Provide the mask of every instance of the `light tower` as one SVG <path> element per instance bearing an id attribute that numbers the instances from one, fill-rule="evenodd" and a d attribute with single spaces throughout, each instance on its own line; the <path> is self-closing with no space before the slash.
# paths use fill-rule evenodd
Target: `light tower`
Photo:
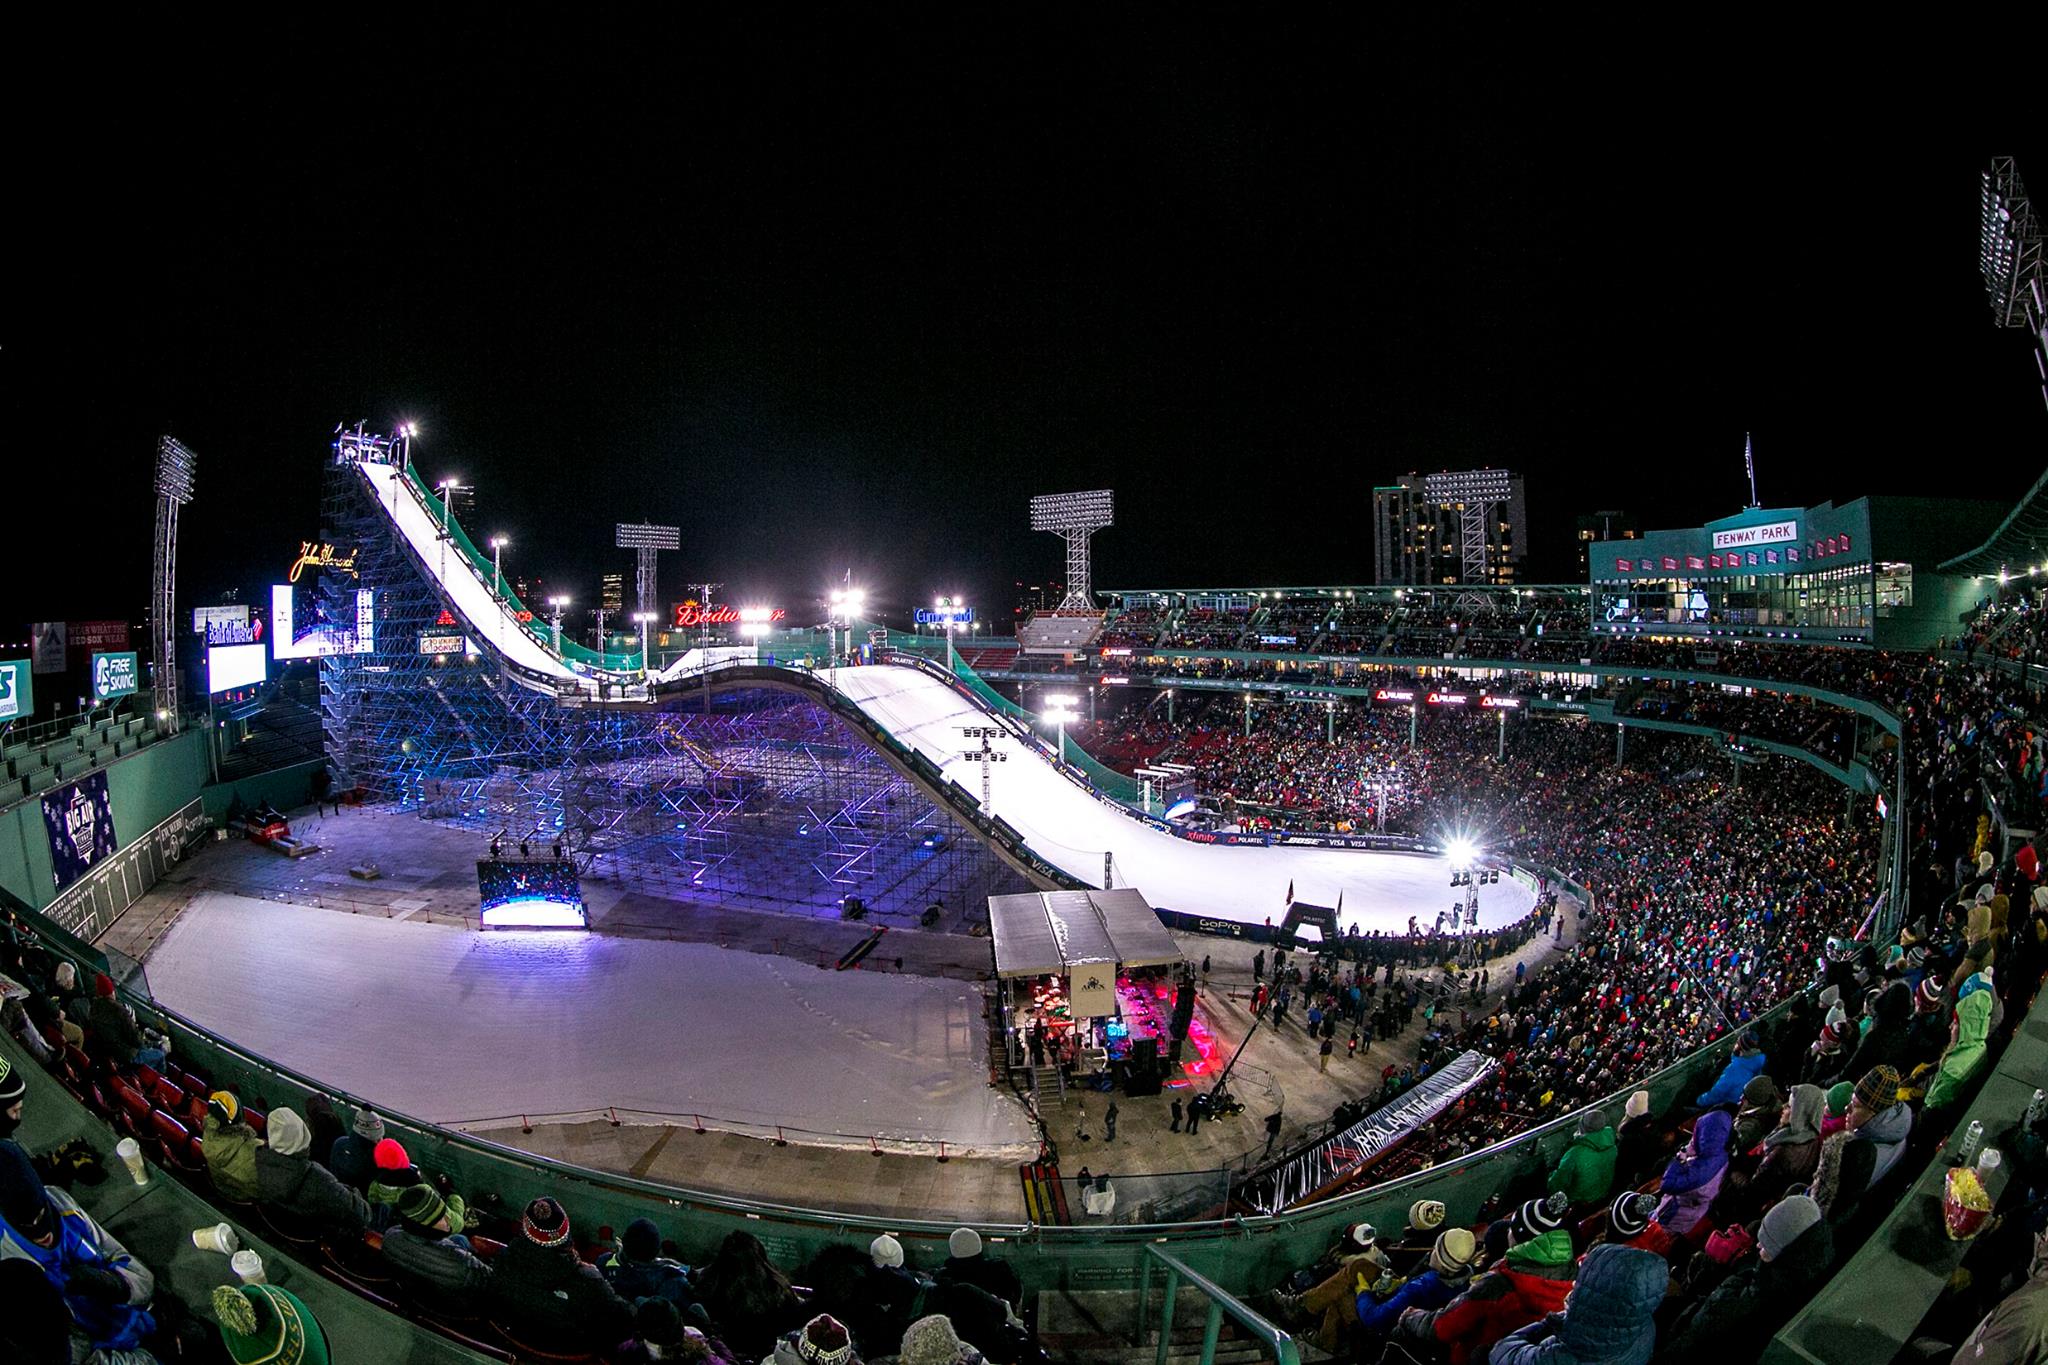
<path id="1" fill-rule="evenodd" d="M 2011 157 L 1994 157 L 1982 178 L 1980 237 L 1980 267 L 1993 313 L 1999 327 L 2026 328 L 2034 338 L 2044 401 L 2048 401 L 2048 286 L 2044 286 L 2042 234 L 2032 206 Z"/>
<path id="2" fill-rule="evenodd" d="M 176 673 L 175 570 L 178 508 L 192 500 L 197 456 L 175 439 L 165 434 L 159 441 L 155 487 L 157 495 L 151 617 L 154 707 L 163 733 L 177 733 L 179 696 Z"/>
<path id="3" fill-rule="evenodd" d="M 679 528 L 674 526 L 622 523 L 616 524 L 615 541 L 616 547 L 633 549 L 637 552 L 635 613 L 651 613 L 657 611 L 658 589 L 656 563 L 659 550 L 679 550 Z"/>
<path id="4" fill-rule="evenodd" d="M 1504 469 L 1485 469 L 1438 473 L 1424 477 L 1424 497 L 1436 506 L 1457 508 L 1460 515 L 1461 579 L 1466 585 L 1488 582 L 1488 525 L 1500 508 L 1512 499 L 1511 473 Z"/>
<path id="5" fill-rule="evenodd" d="M 1056 611 L 1095 611 L 1091 588 L 1090 538 L 1094 532 L 1113 525 L 1113 490 L 1101 489 L 1088 491 L 1035 496 L 1030 501 L 1032 529 L 1060 534 L 1067 544 L 1066 593 Z"/>

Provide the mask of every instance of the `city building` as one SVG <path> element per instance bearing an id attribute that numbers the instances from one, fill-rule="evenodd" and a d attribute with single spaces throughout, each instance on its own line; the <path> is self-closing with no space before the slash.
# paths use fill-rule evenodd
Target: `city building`
<path id="1" fill-rule="evenodd" d="M 624 605 L 624 573 L 614 572 L 602 575 L 599 607 L 608 615 L 616 617 L 623 613 Z"/>
<path id="2" fill-rule="evenodd" d="M 1696 528 L 1653 531 L 1590 541 L 1593 630 L 1659 636 L 1722 636 L 1867 643 L 1889 648 L 1926 648 L 1957 631 L 1960 620 L 1991 590 L 1991 581 L 1938 571 L 1938 565 L 1980 543 L 2000 521 L 2002 505 L 1965 499 L 1865 497 L 1838 507 L 1830 502 L 1807 508 L 1750 508 Z"/>
<path id="3" fill-rule="evenodd" d="M 1631 540 L 1639 538 L 1640 528 L 1634 514 L 1618 510 L 1605 510 L 1580 515 L 1575 518 L 1576 577 L 1581 580 L 1589 579 L 1592 566 L 1592 545 L 1597 541 Z"/>
<path id="4" fill-rule="evenodd" d="M 1500 468 L 1421 474 L 1411 472 L 1374 489 L 1373 528 L 1376 584 L 1383 586 L 1513 585 L 1527 548 L 1526 505 L 1523 477 Z"/>

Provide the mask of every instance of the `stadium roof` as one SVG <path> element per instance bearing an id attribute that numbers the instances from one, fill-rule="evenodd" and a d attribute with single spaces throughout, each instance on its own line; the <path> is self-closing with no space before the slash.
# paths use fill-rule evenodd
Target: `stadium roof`
<path id="1" fill-rule="evenodd" d="M 1182 952 L 1139 891 L 1132 888 L 1123 889 L 1029 893 L 991 897 L 989 901 L 991 934 L 999 977 L 1067 974 L 1074 965 L 1113 964 L 1125 968 L 1180 963 Z"/>
<path id="2" fill-rule="evenodd" d="M 1995 530 L 1978 546 L 1940 564 L 1940 572 L 1986 576 L 2007 572 L 2020 573 L 2048 562 L 2048 472 L 2044 472 Z"/>

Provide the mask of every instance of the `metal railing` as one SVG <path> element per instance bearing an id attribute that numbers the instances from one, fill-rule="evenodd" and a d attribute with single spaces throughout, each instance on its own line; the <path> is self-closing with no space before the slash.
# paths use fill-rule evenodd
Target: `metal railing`
<path id="1" fill-rule="evenodd" d="M 1170 1353 L 1178 1291 L 1183 1281 L 1207 1298 L 1207 1308 L 1199 1360 L 1201 1365 L 1213 1365 L 1223 1319 L 1226 1314 L 1270 1349 L 1278 1365 L 1300 1365 L 1300 1352 L 1292 1335 L 1250 1308 L 1238 1298 L 1157 1245 L 1148 1245 L 1140 1283 L 1139 1321 L 1142 1326 L 1157 1262 L 1166 1272 L 1155 1365 L 1166 1365 Z"/>

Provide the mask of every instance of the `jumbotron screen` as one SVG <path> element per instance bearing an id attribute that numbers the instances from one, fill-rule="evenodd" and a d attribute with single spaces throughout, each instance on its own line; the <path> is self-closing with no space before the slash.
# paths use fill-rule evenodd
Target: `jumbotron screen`
<path id="1" fill-rule="evenodd" d="M 587 927 L 587 917 L 580 889 L 580 879 L 575 864 L 569 859 L 538 858 L 513 860 L 483 859 L 477 865 L 483 927 Z"/>

